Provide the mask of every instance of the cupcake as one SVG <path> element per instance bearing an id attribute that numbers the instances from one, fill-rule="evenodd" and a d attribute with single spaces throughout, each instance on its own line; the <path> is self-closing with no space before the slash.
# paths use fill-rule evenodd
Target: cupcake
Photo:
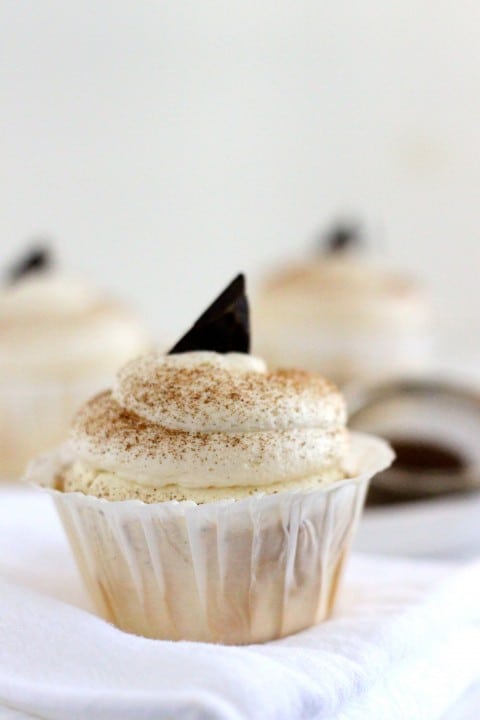
<path id="1" fill-rule="evenodd" d="M 424 506 L 445 496 L 459 497 L 480 490 L 480 449 L 478 441 L 480 430 L 480 397 L 476 388 L 436 377 L 427 379 L 412 378 L 357 386 L 349 395 L 350 427 L 365 432 L 375 432 L 380 429 L 394 449 L 396 461 L 393 467 L 377 475 L 371 484 L 366 505 L 380 505 L 421 502 Z"/>
<path id="2" fill-rule="evenodd" d="M 48 252 L 40 248 L 32 251 L 12 268 L 0 292 L 0 476 L 4 479 L 14 479 L 25 470 L 25 465 L 34 455 L 55 445 L 65 438 L 65 430 L 75 411 L 92 393 L 110 385 L 117 369 L 129 359 L 147 348 L 145 332 L 130 312 L 118 303 L 102 296 L 83 283 L 64 276 L 54 270 Z"/>
<path id="3" fill-rule="evenodd" d="M 290 266 L 273 274 L 265 281 L 257 297 L 254 318 L 259 351 L 273 367 L 287 363 L 310 370 L 323 372 L 341 385 L 353 379 L 366 379 L 405 374 L 424 369 L 430 357 L 430 318 L 429 305 L 422 289 L 415 281 L 367 257 L 362 248 L 362 236 L 355 226 L 340 226 L 333 229 L 322 244 L 322 251 L 309 261 Z"/>
<path id="4" fill-rule="evenodd" d="M 242 276 L 238 276 L 167 355 L 149 354 L 134 360 L 119 371 L 113 389 L 93 397 L 75 416 L 70 443 L 32 463 L 27 478 L 51 491 L 88 589 L 101 615 L 126 631 L 154 638 L 240 644 L 268 641 L 302 630 L 326 618 L 332 610 L 343 568 L 371 476 L 391 464 L 390 447 L 377 438 L 348 433 L 343 398 L 337 389 L 321 376 L 298 370 L 269 371 L 263 361 L 249 354 L 248 306 Z"/>

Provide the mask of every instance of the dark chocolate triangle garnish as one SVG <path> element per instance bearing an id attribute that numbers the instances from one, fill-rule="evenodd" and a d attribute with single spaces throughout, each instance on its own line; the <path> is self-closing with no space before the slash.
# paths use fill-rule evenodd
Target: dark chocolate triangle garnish
<path id="1" fill-rule="evenodd" d="M 364 243 L 359 225 L 353 224 L 340 223 L 331 228 L 321 240 L 321 249 L 329 253 L 337 253 L 352 249 Z"/>
<path id="2" fill-rule="evenodd" d="M 42 245 L 36 245 L 31 248 L 10 267 L 7 273 L 7 282 L 14 284 L 24 277 L 31 274 L 41 272 L 50 269 L 53 263 L 51 254 L 47 247 Z"/>
<path id="3" fill-rule="evenodd" d="M 215 300 L 199 318 L 191 328 L 175 345 L 168 354 L 184 353 L 194 351 L 212 351 L 223 354 L 230 352 L 248 353 L 250 348 L 250 329 L 248 301 L 245 292 L 245 278 L 243 274 L 239 274 Z"/>

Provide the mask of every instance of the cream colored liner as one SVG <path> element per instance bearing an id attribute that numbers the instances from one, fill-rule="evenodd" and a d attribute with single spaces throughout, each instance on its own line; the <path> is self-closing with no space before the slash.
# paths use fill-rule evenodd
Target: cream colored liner
<path id="1" fill-rule="evenodd" d="M 287 491 L 273 495 L 259 495 L 236 501 L 221 501 L 198 505 L 190 501 L 145 504 L 137 500 L 112 502 L 75 492 L 64 493 L 55 490 L 56 479 L 70 460 L 66 448 L 32 463 L 27 479 L 46 488 L 52 494 L 86 584 L 101 615 L 124 630 L 149 637 L 176 640 L 180 639 L 235 644 L 264 642 L 302 630 L 328 617 L 333 607 L 343 567 L 361 511 L 370 477 L 392 464 L 393 453 L 386 443 L 374 437 L 353 433 L 351 463 L 358 475 L 311 491 Z"/>

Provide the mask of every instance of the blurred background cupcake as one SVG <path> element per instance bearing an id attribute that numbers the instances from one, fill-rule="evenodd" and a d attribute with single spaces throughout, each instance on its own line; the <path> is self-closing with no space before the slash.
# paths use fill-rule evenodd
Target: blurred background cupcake
<path id="1" fill-rule="evenodd" d="M 63 438 L 66 424 L 79 404 L 90 395 L 108 385 L 119 366 L 148 347 L 147 333 L 127 307 L 103 295 L 81 281 L 64 275 L 54 268 L 49 250 L 39 244 L 13 264 L 4 277 L 0 297 L 0 479 L 14 479 L 21 473 L 29 459 L 37 452 L 48 448 Z"/>
<path id="2" fill-rule="evenodd" d="M 367 247 L 366 235 L 358 223 L 342 222 L 335 225 L 321 237 L 316 254 L 302 262 L 292 263 L 271 273 L 262 283 L 254 309 L 258 350 L 273 366 L 294 365 L 323 372 L 341 384 L 354 380 L 402 375 L 423 370 L 429 361 L 431 346 L 431 313 L 428 299 L 423 287 L 415 278 L 405 275 L 374 257 Z"/>
<path id="3" fill-rule="evenodd" d="M 480 447 L 478 441 L 480 430 L 480 395 L 475 387 L 463 381 L 449 380 L 436 373 L 432 377 L 399 379 L 362 384 L 350 388 L 349 403 L 349 427 L 366 432 L 374 432 L 377 427 L 393 446 L 397 458 L 392 468 L 378 475 L 370 486 L 367 498 L 368 509 L 358 542 L 358 548 L 367 552 L 377 552 L 380 546 L 383 553 L 470 558 L 480 552 L 480 537 L 478 531 L 478 515 L 480 508 Z"/>

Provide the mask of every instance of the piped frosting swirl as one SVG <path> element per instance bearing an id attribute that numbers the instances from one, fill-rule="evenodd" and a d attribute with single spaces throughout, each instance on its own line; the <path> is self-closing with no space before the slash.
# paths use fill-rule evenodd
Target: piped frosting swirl
<path id="1" fill-rule="evenodd" d="M 0 371 L 3 379 L 25 379 L 42 380 L 46 378 L 77 377 L 98 372 L 120 365 L 130 358 L 143 351 L 147 346 L 146 334 L 134 316 L 123 305 L 104 297 L 86 284 L 54 272 L 28 275 L 17 282 L 0 290 L 0 333 L 2 340 L 0 351 Z"/>
<path id="2" fill-rule="evenodd" d="M 164 356 L 151 354 L 130 362 L 119 373 L 113 390 L 97 396 L 86 405 L 76 418 L 73 430 L 73 443 L 80 461 L 99 470 L 112 472 L 155 488 L 175 484 L 185 487 L 220 487 L 263 486 L 316 476 L 336 468 L 340 478 L 347 445 L 346 414 L 342 397 L 335 387 L 318 375 L 292 370 L 267 371 L 263 361 L 248 355 L 233 353 L 192 352 L 179 355 Z"/>

